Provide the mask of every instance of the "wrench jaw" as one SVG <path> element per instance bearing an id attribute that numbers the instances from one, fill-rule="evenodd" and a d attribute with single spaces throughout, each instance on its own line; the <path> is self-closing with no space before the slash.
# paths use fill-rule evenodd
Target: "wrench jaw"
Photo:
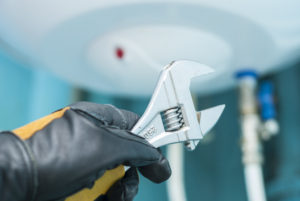
<path id="1" fill-rule="evenodd" d="M 200 111 L 196 112 L 197 118 L 200 128 L 202 135 L 203 138 L 215 125 L 218 121 L 222 114 L 225 108 L 225 107 L 224 103 L 223 105 L 220 105 L 213 107 Z M 185 145 L 188 150 L 194 150 L 200 141 L 201 140 L 193 140 L 186 142 L 186 144 Z"/>
<path id="2" fill-rule="evenodd" d="M 199 122 L 200 128 L 204 135 L 206 135 L 215 125 L 218 121 L 222 114 L 225 108 L 225 105 L 223 104 L 221 105 L 220 105 L 203 110 L 198 113 L 200 113 L 199 117 L 200 116 Z"/>
<path id="3" fill-rule="evenodd" d="M 164 67 L 165 72 L 166 71 L 170 71 L 175 82 L 173 83 L 180 85 L 184 87 L 184 90 L 188 89 L 190 84 L 190 80 L 196 77 L 208 74 L 214 72 L 214 69 L 206 65 L 196 62 L 188 60 L 177 60 L 179 61 L 174 61 L 172 62 L 168 65 Z"/>

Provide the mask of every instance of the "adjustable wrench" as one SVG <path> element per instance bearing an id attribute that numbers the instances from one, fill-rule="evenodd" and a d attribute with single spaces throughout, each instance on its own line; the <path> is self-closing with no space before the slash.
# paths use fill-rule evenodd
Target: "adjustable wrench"
<path id="1" fill-rule="evenodd" d="M 215 125 L 222 113 L 226 105 L 221 105 L 197 112 L 196 111 L 194 106 L 189 88 L 191 79 L 198 76 L 208 74 L 214 72 L 213 69 L 205 65 L 190 61 L 182 60 L 180 61 L 175 61 L 164 67 L 161 73 L 155 90 L 146 110 L 143 115 L 131 131 L 133 133 L 143 137 L 155 147 L 159 147 L 174 143 L 184 142 L 188 150 L 194 150 L 198 143 L 209 130 Z M 91 189 L 85 189 L 66 199 L 66 201 L 74 201 L 78 200 L 87 201 L 93 201 L 101 194 L 105 194 L 106 192 L 114 182 L 123 177 L 125 172 L 129 167 L 120 166 L 115 169 L 107 171 L 100 179 L 96 181 L 94 187 Z"/>

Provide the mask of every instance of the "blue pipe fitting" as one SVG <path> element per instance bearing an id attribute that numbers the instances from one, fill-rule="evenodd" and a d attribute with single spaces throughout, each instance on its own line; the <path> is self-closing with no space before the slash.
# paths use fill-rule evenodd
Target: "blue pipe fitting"
<path id="1" fill-rule="evenodd" d="M 276 111 L 274 101 L 274 87 L 271 81 L 263 81 L 260 85 L 259 89 L 258 98 L 260 104 L 261 110 L 261 119 L 265 121 L 271 119 L 275 119 L 276 115 Z"/>
<path id="2" fill-rule="evenodd" d="M 236 71 L 235 78 L 238 79 L 242 79 L 246 77 L 251 77 L 255 79 L 259 78 L 258 77 L 258 75 L 256 71 L 251 69 L 243 69 L 245 70 L 241 70 L 237 72 Z"/>

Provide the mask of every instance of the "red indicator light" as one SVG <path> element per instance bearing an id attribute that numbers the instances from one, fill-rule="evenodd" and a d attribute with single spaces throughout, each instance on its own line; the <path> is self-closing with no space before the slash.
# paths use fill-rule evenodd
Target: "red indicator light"
<path id="1" fill-rule="evenodd" d="M 124 50 L 122 48 L 118 47 L 115 49 L 115 54 L 118 59 L 123 59 L 124 55 Z"/>

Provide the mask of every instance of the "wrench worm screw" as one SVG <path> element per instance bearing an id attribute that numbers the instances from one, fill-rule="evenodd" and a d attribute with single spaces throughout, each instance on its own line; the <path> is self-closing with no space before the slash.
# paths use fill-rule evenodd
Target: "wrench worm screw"
<path id="1" fill-rule="evenodd" d="M 178 130 L 184 126 L 184 122 L 182 112 L 180 107 L 178 106 L 164 111 L 161 113 L 164 126 L 165 130 L 168 132 Z"/>

